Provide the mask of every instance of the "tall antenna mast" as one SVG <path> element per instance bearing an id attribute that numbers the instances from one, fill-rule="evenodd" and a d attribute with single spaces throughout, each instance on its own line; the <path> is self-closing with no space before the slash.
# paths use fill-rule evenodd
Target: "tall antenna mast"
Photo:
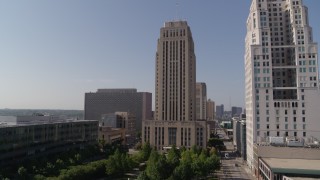
<path id="1" fill-rule="evenodd" d="M 176 15 L 175 19 L 178 20 L 179 20 L 179 0 L 176 0 Z"/>

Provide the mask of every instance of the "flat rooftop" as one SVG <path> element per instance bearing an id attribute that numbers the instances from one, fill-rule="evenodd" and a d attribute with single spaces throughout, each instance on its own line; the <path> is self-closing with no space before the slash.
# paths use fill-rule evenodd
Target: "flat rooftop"
<path id="1" fill-rule="evenodd" d="M 272 158 L 262 158 L 263 161 L 268 164 L 268 165 L 274 173 L 295 174 L 299 174 L 316 175 L 320 175 L 320 160 L 296 159 L 290 159 Z"/>

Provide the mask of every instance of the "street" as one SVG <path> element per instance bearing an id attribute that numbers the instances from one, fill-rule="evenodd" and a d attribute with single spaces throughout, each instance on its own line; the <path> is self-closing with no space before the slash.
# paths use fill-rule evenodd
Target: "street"
<path id="1" fill-rule="evenodd" d="M 221 158 L 221 169 L 217 172 L 217 176 L 219 180 L 248 180 L 255 179 L 251 173 L 249 171 L 246 164 L 242 159 L 241 157 L 237 157 L 237 156 L 234 152 L 234 146 L 232 142 L 231 142 L 223 129 L 219 124 L 217 120 L 216 123 L 216 132 L 218 135 L 220 139 L 224 140 L 224 144 L 226 147 L 226 151 L 224 151 L 220 152 Z"/>

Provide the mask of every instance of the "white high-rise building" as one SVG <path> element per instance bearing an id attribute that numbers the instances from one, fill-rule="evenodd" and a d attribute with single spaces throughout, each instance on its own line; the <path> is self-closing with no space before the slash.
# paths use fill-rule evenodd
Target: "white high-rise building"
<path id="1" fill-rule="evenodd" d="M 143 121 L 142 138 L 143 143 L 148 141 L 156 150 L 165 150 L 174 145 L 178 147 L 184 146 L 188 148 L 194 145 L 205 148 L 207 139 L 207 132 L 206 121 L 196 121 L 196 57 L 194 51 L 194 44 L 191 31 L 186 21 L 171 21 L 169 22 L 165 22 L 164 26 L 160 30 L 160 36 L 157 42 L 156 63 L 156 77 L 155 88 L 156 92 L 155 97 L 155 116 L 154 120 L 149 120 Z"/>
<path id="2" fill-rule="evenodd" d="M 266 141 L 268 137 L 288 137 L 305 140 L 305 142 L 309 142 L 315 138 L 320 139 L 320 99 L 319 84 L 317 43 L 313 42 L 313 36 L 312 29 L 309 25 L 308 10 L 303 4 L 303 0 L 252 0 L 249 16 L 247 20 L 247 32 L 245 44 L 245 82 L 246 104 L 247 150 L 247 160 L 250 167 L 254 166 L 254 159 L 253 144 Z"/>

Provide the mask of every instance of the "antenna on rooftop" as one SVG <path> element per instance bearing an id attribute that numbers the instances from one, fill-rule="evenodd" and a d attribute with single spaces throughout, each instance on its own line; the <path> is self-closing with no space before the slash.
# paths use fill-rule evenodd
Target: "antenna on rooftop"
<path id="1" fill-rule="evenodd" d="M 175 19 L 178 20 L 179 20 L 179 0 L 176 0 L 176 15 Z"/>

